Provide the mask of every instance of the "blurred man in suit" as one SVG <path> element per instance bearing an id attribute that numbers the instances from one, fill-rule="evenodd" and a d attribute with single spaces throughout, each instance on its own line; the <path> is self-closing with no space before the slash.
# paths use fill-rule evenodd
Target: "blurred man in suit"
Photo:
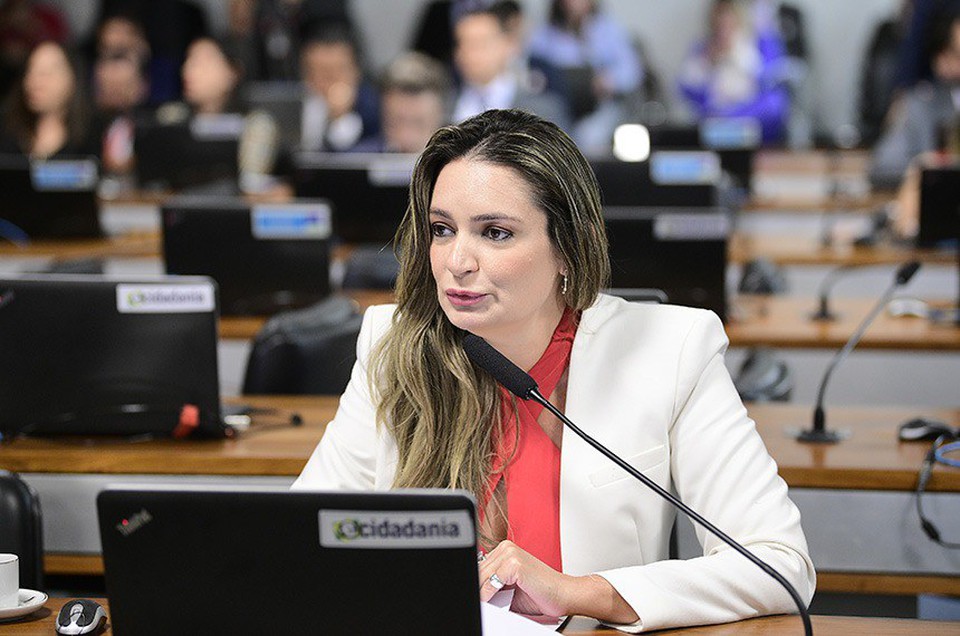
<path id="1" fill-rule="evenodd" d="M 536 114 L 569 130 L 570 117 L 562 99 L 555 94 L 545 91 L 538 92 L 522 83 L 515 70 L 514 60 L 521 53 L 510 35 L 509 26 L 501 13 L 491 9 L 476 9 L 465 13 L 457 20 L 454 30 L 456 45 L 454 61 L 462 82 L 454 110 L 454 121 L 460 121 L 489 109 L 517 108 Z"/>

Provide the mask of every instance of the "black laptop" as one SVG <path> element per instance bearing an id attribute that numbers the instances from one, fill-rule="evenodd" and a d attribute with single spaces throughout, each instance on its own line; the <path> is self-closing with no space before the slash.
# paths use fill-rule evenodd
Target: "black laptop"
<path id="1" fill-rule="evenodd" d="M 46 435 L 89 435 L 93 434 L 183 436 L 220 436 L 224 434 L 220 409 L 217 358 L 217 309 L 215 284 L 211 279 L 167 277 L 114 279 L 101 276 L 61 275 L 26 275 L 0 277 L 0 431 L 6 436 L 21 434 Z"/>
<path id="2" fill-rule="evenodd" d="M 919 229 L 916 244 L 921 247 L 934 247 L 946 244 L 952 244 L 956 246 L 957 238 L 960 234 L 960 166 L 956 165 L 948 167 L 922 169 L 921 176 L 919 218 Z"/>
<path id="3" fill-rule="evenodd" d="M 282 204 L 250 204 L 236 197 L 179 197 L 164 204 L 162 211 L 163 244 L 166 273 L 177 275 L 206 275 L 215 279 L 219 287 L 223 315 L 264 315 L 306 306 L 320 301 L 330 294 L 330 253 L 331 213 L 329 204 L 324 201 L 300 201 Z"/>
<path id="4" fill-rule="evenodd" d="M 97 501 L 112 630 L 119 636 L 150 636 L 156 634 L 432 634 L 481 635 L 481 623 L 476 557 L 475 506 L 469 494 L 445 490 L 401 491 L 382 493 L 289 491 L 270 488 L 204 489 L 109 489 L 100 493 Z"/>
<path id="5" fill-rule="evenodd" d="M 696 151 L 663 151 L 652 153 L 646 162 L 632 162 L 615 159 L 592 159 L 590 163 L 598 181 L 604 206 L 702 207 L 718 205 L 719 198 L 720 163 L 716 153 Z"/>
<path id="6" fill-rule="evenodd" d="M 197 116 L 183 122 L 169 123 L 155 121 L 138 126 L 134 143 L 139 184 L 142 188 L 180 191 L 222 183 L 224 189 L 237 190 L 238 172 L 238 147 L 243 128 L 243 118 L 239 115 L 229 114 L 225 115 Z"/>
<path id="7" fill-rule="evenodd" d="M 296 195 L 303 198 L 322 198 L 331 202 L 333 210 L 333 232 L 342 240 L 353 243 L 370 243 L 385 244 L 391 242 L 407 209 L 409 186 L 416 155 L 396 154 L 302 153 L 295 158 L 294 184 Z"/>
<path id="8" fill-rule="evenodd" d="M 97 188 L 99 175 L 97 160 L 89 157 L 40 161 L 32 161 L 23 156 L 0 156 L 0 191 L 4 195 L 0 204 L 0 238 L 19 243 L 25 243 L 32 239 L 63 239 L 94 238 L 102 235 L 98 214 Z"/>
<path id="9" fill-rule="evenodd" d="M 648 290 L 653 289 L 664 291 L 664 302 L 713 310 L 724 321 L 727 313 L 726 282 L 727 247 L 730 230 L 730 218 L 717 208 L 641 207 L 606 207 L 603 212 L 608 235 L 612 286 L 618 296 L 636 289 Z"/>

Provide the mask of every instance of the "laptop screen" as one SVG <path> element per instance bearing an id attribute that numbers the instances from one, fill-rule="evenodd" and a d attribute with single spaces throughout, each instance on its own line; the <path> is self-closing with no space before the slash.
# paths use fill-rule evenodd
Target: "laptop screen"
<path id="1" fill-rule="evenodd" d="M 302 633 L 360 634 L 364 633 L 481 635 L 474 502 L 469 494 L 446 490 L 371 492 L 316 492 L 269 489 L 195 489 L 170 490 L 108 489 L 97 497 L 106 582 L 116 634 L 229 633 L 297 634 Z"/>
<path id="2" fill-rule="evenodd" d="M 252 205 L 238 198 L 226 197 L 178 197 L 165 203 L 162 209 L 163 244 L 165 265 L 167 274 L 212 276 L 218 283 L 223 315 L 263 315 L 306 306 L 320 301 L 330 294 L 330 206 L 325 202 L 300 200 L 293 203 Z"/>
<path id="3" fill-rule="evenodd" d="M 0 238 L 18 242 L 36 239 L 96 238 L 102 235 L 98 214 L 99 209 L 96 192 L 98 177 L 98 165 L 94 158 L 47 161 L 33 161 L 17 156 L 0 156 L 0 192 L 3 192 L 4 201 L 0 214 Z"/>
<path id="4" fill-rule="evenodd" d="M 217 360 L 217 307 L 215 283 L 207 278 L 184 278 L 116 279 L 99 276 L 32 276 L 0 277 L 0 351 L 4 352 L 0 373 L 0 430 L 7 434 L 170 434 L 181 424 L 184 430 L 206 435 L 222 435 L 220 420 Z"/>

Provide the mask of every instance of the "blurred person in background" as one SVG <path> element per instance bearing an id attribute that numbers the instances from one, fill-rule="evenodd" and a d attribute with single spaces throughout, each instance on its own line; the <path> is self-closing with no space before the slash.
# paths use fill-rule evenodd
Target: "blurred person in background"
<path id="1" fill-rule="evenodd" d="M 503 14 L 491 8 L 479 8 L 464 12 L 457 21 L 454 28 L 456 47 L 454 57 L 456 67 L 462 83 L 454 106 L 453 121 L 457 122 L 490 109 L 503 109 L 514 108 L 533 113 L 568 130 L 570 121 L 568 109 L 560 97 L 541 86 L 535 87 L 526 85 L 516 68 L 516 61 L 520 53 L 511 37 L 508 23 Z"/>
<path id="2" fill-rule="evenodd" d="M 301 56 L 302 79 L 306 88 L 301 117 L 301 146 L 303 150 L 326 151 L 345 151 L 368 139 L 376 137 L 380 131 L 379 100 L 376 89 L 363 75 L 361 53 L 354 35 L 346 25 L 334 22 L 322 24 L 310 30 L 304 41 Z"/>
<path id="3" fill-rule="evenodd" d="M 888 125 L 873 151 L 870 173 L 871 182 L 877 187 L 895 187 L 899 185 L 912 161 L 920 155 L 944 148 L 943 140 L 960 108 L 960 9 L 949 9 L 932 21 L 926 47 L 935 79 L 930 82 L 921 82 L 904 94 L 891 108 L 888 118 Z"/>
<path id="4" fill-rule="evenodd" d="M 706 38 L 693 46 L 681 67 L 678 83 L 681 94 L 698 119 L 710 117 L 751 117 L 760 123 L 764 143 L 777 143 L 783 140 L 790 107 L 788 91 L 781 81 L 782 63 L 785 57 L 784 48 L 769 5 L 763 1 L 748 5 L 736 0 L 714 0 L 709 13 L 709 30 Z M 755 9 L 751 14 L 747 7 Z"/>
<path id="5" fill-rule="evenodd" d="M 300 77 L 300 53 L 304 37 L 312 26 L 323 23 L 337 23 L 353 30 L 352 20 L 347 10 L 347 0 L 229 0 L 228 15 L 228 38 L 240 51 L 247 73 L 247 79 L 257 81 L 297 81 Z"/>
<path id="6" fill-rule="evenodd" d="M 423 150 L 433 133 L 449 121 L 452 83 L 448 73 L 441 63 L 422 53 L 408 52 L 395 59 L 386 69 L 380 82 L 381 106 L 381 134 L 357 145 L 353 150 L 360 152 L 385 152 L 418 153 Z"/>
<path id="7" fill-rule="evenodd" d="M 189 46 L 182 72 L 184 102 L 163 105 L 156 113 L 157 120 L 166 124 L 181 122 L 193 117 L 206 117 L 207 121 L 224 120 L 232 116 L 242 118 L 238 150 L 239 186 L 244 192 L 257 191 L 269 186 L 267 177 L 273 169 L 278 152 L 279 132 L 276 123 L 270 115 L 262 111 L 247 112 L 236 94 L 245 74 L 239 58 L 228 44 L 216 38 L 205 36 L 196 40 Z"/>
<path id="8" fill-rule="evenodd" d="M 123 17 L 134 23 L 141 25 L 150 53 L 150 103 L 156 105 L 180 99 L 181 95 L 180 70 L 184 62 L 188 46 L 198 38 L 210 33 L 206 10 L 194 2 L 186 0 L 101 0 L 97 25 L 103 25 L 116 16 Z"/>
<path id="9" fill-rule="evenodd" d="M 131 174 L 135 166 L 134 149 L 135 132 L 138 121 L 147 115 L 144 107 L 149 95 L 149 80 L 148 76 L 149 58 L 138 55 L 131 51 L 115 50 L 99 57 L 94 65 L 93 75 L 94 100 L 96 107 L 94 126 L 97 139 L 101 140 L 101 163 L 104 174 L 117 176 Z"/>
<path id="10" fill-rule="evenodd" d="M 10 90 L 21 74 L 30 52 L 42 42 L 50 40 L 65 44 L 70 36 L 67 23 L 62 14 L 56 9 L 50 6 L 30 0 L 0 0 L 0 95 L 4 95 Z"/>
<path id="11" fill-rule="evenodd" d="M 5 115 L 6 130 L 0 140 L 0 153 L 21 154 L 37 159 L 96 154 L 96 144 L 91 143 L 88 104 L 84 91 L 77 61 L 61 44 L 49 41 L 38 45 L 28 56 L 22 80 L 16 84 L 8 98 Z"/>
<path id="12" fill-rule="evenodd" d="M 573 127 L 572 136 L 582 150 L 590 154 L 610 148 L 614 128 L 621 122 L 624 113 L 618 99 L 640 87 L 643 76 L 642 64 L 627 31 L 608 14 L 601 9 L 597 0 L 553 0 L 548 23 L 533 31 L 527 48 L 532 63 L 555 69 L 589 68 L 591 72 L 589 87 L 566 86 L 566 91 L 589 90 L 591 94 L 586 102 L 591 107 L 590 112 L 584 113 Z M 583 96 L 570 94 L 566 96 L 572 105 L 583 101 Z"/>

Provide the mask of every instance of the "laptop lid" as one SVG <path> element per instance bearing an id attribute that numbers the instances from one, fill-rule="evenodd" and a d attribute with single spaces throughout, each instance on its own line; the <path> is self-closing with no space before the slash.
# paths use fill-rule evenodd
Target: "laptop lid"
<path id="1" fill-rule="evenodd" d="M 297 197 L 324 198 L 332 203 L 334 233 L 344 241 L 355 243 L 372 243 L 385 244 L 391 242 L 406 211 L 409 197 L 409 186 L 416 155 L 399 154 L 301 153 L 295 160 L 294 184 Z"/>
<path id="2" fill-rule="evenodd" d="M 183 190 L 217 183 L 236 184 L 238 179 L 238 148 L 244 120 L 238 114 L 223 115 L 196 117 L 184 122 L 172 123 L 155 122 L 138 125 L 134 143 L 139 184 L 144 188 Z"/>
<path id="3" fill-rule="evenodd" d="M 263 315 L 306 306 L 320 301 L 330 294 L 330 254 L 331 212 L 329 203 L 319 200 L 303 200 L 282 204 L 250 204 L 238 198 L 226 197 L 179 197 L 167 202 L 162 209 L 163 244 L 166 273 L 177 275 L 207 275 L 218 282 L 223 315 Z"/>
<path id="4" fill-rule="evenodd" d="M 117 636 L 164 634 L 377 634 L 481 634 L 474 504 L 471 495 L 456 491 L 330 492 L 289 491 L 270 488 L 217 489 L 201 488 L 177 490 L 107 489 L 98 495 L 98 511 L 112 626 Z"/>
<path id="5" fill-rule="evenodd" d="M 0 238 L 22 243 L 32 239 L 96 238 L 102 235 L 98 214 L 97 188 L 99 175 L 96 158 L 86 157 L 40 161 L 33 161 L 21 156 L 0 156 L 0 190 L 5 200 L 0 210 Z"/>
<path id="6" fill-rule="evenodd" d="M 202 435 L 221 435 L 217 356 L 217 311 L 215 282 L 207 278 L 180 278 L 168 277 L 115 279 L 102 276 L 64 275 L 0 276 L 0 351 L 4 352 L 0 370 L 0 430 L 7 434 L 149 434 L 169 435 L 176 430 Z"/>
<path id="7" fill-rule="evenodd" d="M 725 321 L 727 305 L 726 294 L 727 245 L 730 228 L 730 218 L 716 208 L 678 208 L 674 207 L 652 208 L 608 207 L 603 210 L 608 237 L 612 287 L 622 289 L 657 289 L 664 291 L 667 303 L 710 309 Z"/>
<path id="8" fill-rule="evenodd" d="M 960 233 L 960 166 L 936 168 L 926 168 L 921 171 L 919 226 L 917 245 L 921 247 L 933 247 L 939 244 L 956 242 Z"/>

